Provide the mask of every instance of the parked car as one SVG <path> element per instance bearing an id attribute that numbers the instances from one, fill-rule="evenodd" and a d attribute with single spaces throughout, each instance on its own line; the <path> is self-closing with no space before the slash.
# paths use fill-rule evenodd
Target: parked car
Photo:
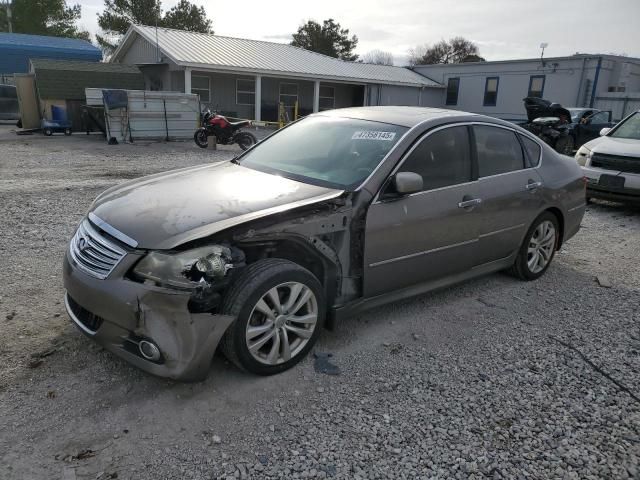
<path id="1" fill-rule="evenodd" d="M 551 146 L 557 151 L 566 155 L 573 155 L 575 150 L 585 143 L 598 137 L 601 128 L 609 128 L 615 124 L 611 121 L 611 112 L 587 108 L 565 108 L 559 104 L 535 97 L 528 97 L 523 99 L 527 113 L 528 122 L 521 126 L 530 131 Z"/>
<path id="2" fill-rule="evenodd" d="M 588 180 L 587 191 L 587 197 L 608 199 L 616 201 L 640 203 L 640 110 L 628 116 L 613 128 L 604 128 L 600 131 L 601 136 L 583 145 L 577 152 L 575 157 Z"/>
<path id="3" fill-rule="evenodd" d="M 0 120 L 20 120 L 20 113 L 16 87 L 12 85 L 0 84 Z"/>
<path id="4" fill-rule="evenodd" d="M 109 350 L 150 373 L 185 380 L 203 379 L 218 343 L 229 360 L 253 374 L 273 374 L 290 368 L 310 351 L 324 325 L 333 328 L 339 320 L 377 306 L 505 268 L 523 280 L 535 280 L 546 272 L 557 249 L 578 231 L 585 207 L 585 184 L 578 164 L 557 154 L 524 129 L 498 119 L 456 111 L 406 107 L 367 107 L 327 111 L 298 120 L 230 161 L 157 174 L 112 187 L 96 199 L 71 240 L 64 261 L 65 304 L 70 317 L 81 330 Z"/>

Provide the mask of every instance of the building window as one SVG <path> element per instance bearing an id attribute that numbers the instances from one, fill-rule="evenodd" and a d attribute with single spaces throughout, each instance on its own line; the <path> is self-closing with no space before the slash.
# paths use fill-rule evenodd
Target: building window
<path id="1" fill-rule="evenodd" d="M 279 90 L 279 102 L 284 104 L 285 107 L 293 107 L 298 100 L 298 85 L 294 83 L 280 83 Z"/>
<path id="2" fill-rule="evenodd" d="M 236 105 L 255 105 L 255 79 L 237 79 L 236 86 Z"/>
<path id="3" fill-rule="evenodd" d="M 458 95 L 459 91 L 460 79 L 458 78 L 449 78 L 448 80 L 446 94 L 446 105 L 457 105 L 458 101 Z"/>
<path id="4" fill-rule="evenodd" d="M 529 85 L 527 97 L 533 97 L 542 98 L 544 89 L 545 81 L 545 75 L 539 75 L 537 76 L 532 76 L 531 75 Z"/>
<path id="5" fill-rule="evenodd" d="M 210 102 L 210 77 L 204 76 L 192 75 L 191 82 L 191 93 L 200 95 L 200 102 Z"/>
<path id="6" fill-rule="evenodd" d="M 496 106 L 497 102 L 498 89 L 499 77 L 487 77 L 486 79 L 483 106 Z"/>
<path id="7" fill-rule="evenodd" d="M 321 84 L 319 91 L 319 109 L 320 111 L 333 109 L 335 106 L 335 88 L 331 86 L 322 86 Z"/>

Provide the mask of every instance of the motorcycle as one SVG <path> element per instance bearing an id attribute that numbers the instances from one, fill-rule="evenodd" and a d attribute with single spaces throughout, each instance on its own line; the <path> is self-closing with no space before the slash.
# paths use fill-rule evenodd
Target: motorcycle
<path id="1" fill-rule="evenodd" d="M 571 156 L 575 146 L 575 141 L 571 131 L 571 115 L 569 111 L 557 103 L 552 103 L 544 99 L 533 97 L 528 97 L 523 99 L 528 118 L 528 122 L 521 126 L 528 130 L 560 153 Z"/>
<path id="2" fill-rule="evenodd" d="M 208 148 L 208 136 L 215 136 L 219 144 L 227 145 L 237 143 L 242 150 L 246 150 L 258 142 L 256 138 L 253 134 L 240 130 L 251 125 L 251 121 L 246 120 L 235 122 L 231 122 L 224 116 L 218 114 L 207 109 L 203 112 L 201 121 L 202 127 L 198 128 L 194 134 L 194 140 L 197 145 L 202 148 Z"/>

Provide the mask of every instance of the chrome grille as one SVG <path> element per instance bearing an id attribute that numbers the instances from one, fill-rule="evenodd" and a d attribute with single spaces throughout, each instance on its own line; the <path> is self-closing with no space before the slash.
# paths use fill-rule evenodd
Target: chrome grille
<path id="1" fill-rule="evenodd" d="M 591 166 L 593 167 L 629 173 L 640 173 L 640 158 L 634 157 L 629 157 L 605 154 L 597 152 L 593 154 L 591 161 Z"/>
<path id="2" fill-rule="evenodd" d="M 92 276 L 101 279 L 106 278 L 113 270 L 125 255 L 125 251 L 103 236 L 93 227 L 89 221 L 85 219 L 80 225 L 70 243 L 70 255 L 80 269 Z"/>

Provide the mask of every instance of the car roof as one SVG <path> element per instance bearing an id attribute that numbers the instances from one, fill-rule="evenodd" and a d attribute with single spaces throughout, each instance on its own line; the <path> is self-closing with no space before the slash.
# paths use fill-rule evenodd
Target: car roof
<path id="1" fill-rule="evenodd" d="M 482 118 L 490 119 L 490 117 L 486 117 L 462 111 L 436 108 L 401 106 L 371 106 L 367 107 L 354 107 L 323 111 L 317 115 L 368 120 L 404 126 L 410 128 L 425 121 L 439 119 L 445 117 L 463 117 L 476 116 Z"/>

